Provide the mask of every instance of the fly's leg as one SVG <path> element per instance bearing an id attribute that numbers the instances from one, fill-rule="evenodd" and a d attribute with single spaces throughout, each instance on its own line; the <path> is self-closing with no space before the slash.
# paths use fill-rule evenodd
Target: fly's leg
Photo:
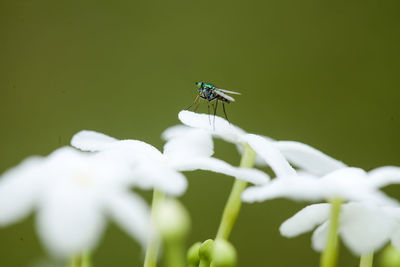
<path id="1" fill-rule="evenodd" d="M 230 122 L 228 118 L 226 113 L 225 108 L 224 101 L 223 104 L 223 109 L 224 115 L 226 119 L 229 123 L 230 125 Z"/>
<path id="2" fill-rule="evenodd" d="M 198 98 L 197 104 L 194 110 L 195 113 L 199 107 L 200 103 L 200 99 Z"/>
<path id="3" fill-rule="evenodd" d="M 199 101 L 198 101 L 196 106 L 193 111 L 194 112 L 196 112 L 200 105 L 200 98 Z"/>
<path id="4" fill-rule="evenodd" d="M 189 110 L 197 101 L 199 97 L 199 95 L 197 95 L 195 99 L 191 105 L 184 110 Z"/>
<path id="5" fill-rule="evenodd" d="M 208 106 L 208 116 L 210 127 L 211 125 L 210 112 L 210 104 L 211 103 L 207 102 Z"/>
<path id="6" fill-rule="evenodd" d="M 214 110 L 213 117 L 213 128 L 215 131 L 215 118 L 218 104 L 218 100 L 217 98 L 215 106 L 213 105 Z"/>

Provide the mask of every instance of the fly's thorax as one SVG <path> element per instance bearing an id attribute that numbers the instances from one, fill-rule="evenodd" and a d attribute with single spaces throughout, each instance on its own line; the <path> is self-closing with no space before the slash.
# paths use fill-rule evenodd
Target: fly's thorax
<path id="1" fill-rule="evenodd" d="M 215 88 L 216 87 L 209 83 L 203 83 L 203 88 L 206 90 L 214 90 Z"/>
<path id="2" fill-rule="evenodd" d="M 214 100 L 219 96 L 217 95 L 216 95 L 214 91 L 208 88 L 204 88 L 206 89 L 202 90 L 202 96 L 200 96 L 208 101 L 212 101 Z"/>

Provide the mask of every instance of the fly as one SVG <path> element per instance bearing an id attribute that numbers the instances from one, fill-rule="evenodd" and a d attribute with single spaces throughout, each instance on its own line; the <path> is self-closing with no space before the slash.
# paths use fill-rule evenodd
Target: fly
<path id="1" fill-rule="evenodd" d="M 215 123 L 215 117 L 218 105 L 218 101 L 222 102 L 224 115 L 229 122 L 228 116 L 227 118 L 225 107 L 225 103 L 230 103 L 235 101 L 235 99 L 227 94 L 235 94 L 240 95 L 240 93 L 219 88 L 218 88 L 211 84 L 204 82 L 200 81 L 195 83 L 196 85 L 196 89 L 198 94 L 193 102 L 187 109 L 191 108 L 195 104 L 197 104 L 194 111 L 196 111 L 200 103 L 200 97 L 208 101 L 208 114 L 210 114 L 210 102 L 213 109 L 214 121 Z M 215 102 L 215 105 L 211 102 Z"/>

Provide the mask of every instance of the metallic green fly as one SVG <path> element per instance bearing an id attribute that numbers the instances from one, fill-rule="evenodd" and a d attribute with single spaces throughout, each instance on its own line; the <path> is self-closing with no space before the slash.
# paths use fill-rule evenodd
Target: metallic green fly
<path id="1" fill-rule="evenodd" d="M 236 100 L 227 94 L 235 94 L 240 95 L 240 93 L 219 88 L 218 88 L 211 84 L 201 81 L 195 83 L 196 85 L 196 89 L 198 94 L 193 103 L 186 109 L 190 109 L 196 102 L 195 112 L 200 104 L 200 97 L 208 101 L 208 114 L 210 114 L 210 103 L 215 101 L 215 105 L 212 103 L 214 119 L 215 121 L 215 117 L 218 105 L 218 101 L 222 102 L 224 115 L 229 122 L 229 120 L 226 114 L 225 105 L 223 104 L 233 102 Z"/>

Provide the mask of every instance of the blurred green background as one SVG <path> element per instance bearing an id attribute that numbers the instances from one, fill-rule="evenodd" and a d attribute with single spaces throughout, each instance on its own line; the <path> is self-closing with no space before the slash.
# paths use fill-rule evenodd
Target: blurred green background
<path id="1" fill-rule="evenodd" d="M 211 81 L 219 87 L 242 92 L 236 102 L 226 107 L 231 122 L 251 132 L 267 135 L 277 139 L 294 140 L 305 142 L 349 164 L 367 169 L 383 165 L 399 165 L 400 95 L 400 1 L 255 1 L 54 1 L 46 0 L 30 1 L 0 0 L 0 173 L 29 155 L 35 154 L 46 155 L 56 148 L 67 144 L 74 133 L 82 129 L 96 130 L 120 138 L 140 139 L 162 149 L 161 131 L 178 123 L 177 113 L 192 103 L 195 96 L 194 82 L 200 80 Z M 318 266 L 319 255 L 310 248 L 310 234 L 291 240 L 281 237 L 278 230 L 279 225 L 306 204 L 281 199 L 258 204 L 244 205 L 231 239 L 239 252 L 239 266 Z M 188 244 L 214 237 L 223 207 L 232 183 L 232 178 L 203 172 L 186 173 L 191 185 L 182 200 L 189 210 L 193 221 L 191 234 Z M 46 255 L 34 231 L 34 216 L 24 221 L 0 230 L 0 266 L 39 266 Z M 111 223 L 94 255 L 94 266 L 141 266 L 142 256 L 139 246 Z M 238 165 L 239 158 L 233 146 L 216 140 L 216 156 Z M 357 266 L 357 258 L 342 247 L 340 266 Z M 199 111 L 207 112 L 204 103 Z"/>

